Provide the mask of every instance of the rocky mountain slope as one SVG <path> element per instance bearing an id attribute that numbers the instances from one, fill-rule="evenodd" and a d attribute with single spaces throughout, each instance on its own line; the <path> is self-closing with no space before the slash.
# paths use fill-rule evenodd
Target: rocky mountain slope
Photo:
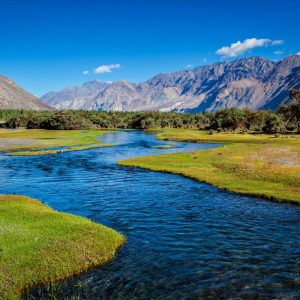
<path id="1" fill-rule="evenodd" d="M 300 83 L 300 55 L 291 55 L 278 62 L 271 61 L 261 57 L 244 58 L 230 62 L 221 62 L 210 65 L 198 67 L 194 69 L 158 75 L 145 82 L 137 84 L 126 81 L 119 81 L 109 84 L 96 86 L 95 82 L 90 82 L 78 87 L 71 88 L 58 92 L 51 92 L 42 97 L 42 101 L 59 109 L 70 108 L 74 109 L 132 111 L 152 110 L 165 111 L 182 111 L 189 112 L 212 111 L 225 107 L 248 107 L 254 109 L 268 108 L 275 109 L 279 103 L 288 101 L 288 92 L 290 88 Z"/>
<path id="2" fill-rule="evenodd" d="M 90 81 L 80 86 L 68 87 L 58 92 L 50 92 L 46 94 L 42 97 L 42 102 L 46 103 L 52 107 L 55 107 L 61 109 L 84 109 L 89 110 L 93 103 L 94 98 L 103 90 L 110 85 L 110 82 L 100 81 L 99 79 L 94 81 Z"/>
<path id="3" fill-rule="evenodd" d="M 0 109 L 13 109 L 36 110 L 47 110 L 51 108 L 48 105 L 42 102 L 37 98 L 27 92 L 14 83 L 13 81 L 5 77 L 0 75 Z"/>

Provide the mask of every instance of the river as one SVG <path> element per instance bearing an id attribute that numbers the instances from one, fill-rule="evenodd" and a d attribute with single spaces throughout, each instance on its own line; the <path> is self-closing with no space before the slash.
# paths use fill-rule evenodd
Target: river
<path id="1" fill-rule="evenodd" d="M 207 149 L 218 145 L 206 144 L 166 142 L 155 139 L 155 135 L 139 131 L 119 131 L 100 137 L 104 143 L 116 143 L 116 146 L 76 152 L 30 157 L 10 157 L 0 154 L 0 193 L 14 193 L 34 197 L 57 210 L 87 217 L 95 221 L 116 229 L 127 237 L 127 241 L 113 262 L 80 275 L 63 281 L 49 288 L 40 288 L 29 291 L 23 298 L 27 299 L 62 299 L 66 297 L 78 296 L 82 299 L 240 299 L 300 299 L 300 206 L 272 202 L 222 191 L 215 187 L 188 179 L 178 175 L 159 173 L 141 169 L 124 167 L 115 164 L 119 160 L 137 156 Z M 175 147 L 168 149 L 155 149 L 151 147 L 163 144 L 171 144 Z"/>

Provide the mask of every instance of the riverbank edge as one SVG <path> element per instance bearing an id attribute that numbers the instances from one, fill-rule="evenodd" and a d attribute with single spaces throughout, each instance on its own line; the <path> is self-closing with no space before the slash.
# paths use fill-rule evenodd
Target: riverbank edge
<path id="1" fill-rule="evenodd" d="M 275 198 L 277 197 L 263 195 L 259 194 L 243 192 L 239 192 L 211 183 L 213 182 L 198 179 L 197 177 L 190 176 L 185 174 L 181 172 L 177 172 L 166 170 L 158 170 L 150 167 L 140 166 L 137 165 L 133 163 L 131 163 L 124 161 L 119 161 L 118 164 L 125 167 L 132 167 L 141 169 L 148 170 L 155 172 L 169 174 L 179 175 L 192 180 L 202 183 L 214 186 L 224 191 L 241 195 L 242 196 L 247 196 L 266 200 L 274 202 L 285 203 L 287 203 L 295 205 L 300 205 L 300 202 L 287 199 Z"/>
<path id="2" fill-rule="evenodd" d="M 97 138 L 106 134 L 109 134 L 116 130 L 111 129 L 95 130 L 71 130 L 67 131 L 51 130 L 51 131 L 39 129 L 37 130 L 31 130 L 19 129 L 14 131 L 7 129 L 6 134 L 10 136 L 7 138 L 18 138 L 19 133 L 23 134 L 21 138 L 27 138 L 29 143 L 13 147 L 5 147 L 0 149 L 0 153 L 4 153 L 9 156 L 28 156 L 51 155 L 67 152 L 80 151 L 84 150 L 100 148 L 104 147 L 115 146 L 115 144 L 103 144 L 96 139 Z M 67 136 L 69 132 L 71 135 L 74 133 L 82 133 L 82 137 L 75 136 L 77 137 L 75 139 L 71 136 L 68 142 L 68 136 L 64 142 L 59 136 L 55 138 L 51 138 L 51 146 L 49 147 L 45 143 L 45 139 L 47 142 L 47 134 L 51 134 L 55 133 L 58 135 L 62 132 Z M 84 133 L 94 133 L 94 136 L 86 139 Z M 40 145 L 30 144 L 31 139 L 32 140 L 40 142 Z M 0 143 L 2 138 L 6 138 L 5 134 L 0 132 Z M 42 137 L 35 137 L 35 133 L 42 133 Z M 13 137 L 15 133 L 16 137 Z"/>
<path id="3" fill-rule="evenodd" d="M 275 202 L 295 204 L 296 205 L 300 205 L 300 200 L 288 199 L 283 197 L 279 197 L 275 195 L 267 195 L 263 193 L 258 192 L 254 192 L 240 191 L 234 188 L 230 188 L 214 181 L 212 178 L 207 180 L 188 174 L 184 172 L 168 168 L 162 168 L 158 166 L 153 166 L 147 163 L 146 159 L 153 158 L 157 158 L 168 157 L 173 156 L 180 153 L 175 153 L 171 154 L 163 154 L 150 156 L 146 156 L 134 158 L 118 161 L 117 164 L 127 167 L 134 167 L 142 169 L 145 169 L 157 172 L 174 174 L 178 175 L 203 183 L 207 184 L 212 185 L 224 191 L 230 192 L 246 196 L 254 197 L 271 201 Z M 148 132 L 156 133 L 156 138 L 167 141 L 184 142 L 204 143 L 221 144 L 217 149 L 221 150 L 231 146 L 237 146 L 240 144 L 249 145 L 259 145 L 258 141 L 256 140 L 252 143 L 248 141 L 247 142 L 243 141 L 237 142 L 229 139 L 213 140 L 212 136 L 209 137 L 209 141 L 205 139 L 190 138 L 186 137 L 185 138 L 177 137 L 176 138 L 168 136 L 168 130 L 148 130 Z M 189 154 L 196 153 L 207 153 L 215 149 L 207 149 L 193 152 L 189 152 Z M 263 140 L 262 143 L 265 147 L 266 144 Z"/>
<path id="4" fill-rule="evenodd" d="M 108 263 L 114 259 L 117 252 L 125 243 L 126 239 L 123 235 L 108 227 L 94 222 L 86 218 L 70 214 L 57 211 L 37 200 L 26 196 L 7 194 L 0 194 L 0 206 L 5 214 L 5 203 L 14 204 L 16 207 L 21 204 L 25 204 L 26 210 L 37 209 L 37 213 L 43 217 L 43 213 L 50 214 L 53 219 L 52 225 L 55 226 L 58 220 L 62 221 L 65 218 L 71 222 L 66 224 L 66 230 L 71 230 L 68 227 L 76 225 L 76 229 L 72 227 L 72 232 L 69 237 L 64 235 L 64 239 L 69 238 L 70 246 L 74 241 L 74 229 L 78 231 L 80 246 L 84 245 L 82 238 L 86 239 L 87 245 L 85 250 L 89 253 L 88 258 L 82 259 L 74 256 L 74 261 L 71 260 L 64 262 L 68 269 L 70 268 L 69 264 L 73 264 L 72 269 L 60 271 L 60 274 L 56 274 L 55 265 L 51 270 L 51 265 L 47 267 L 47 271 L 42 278 L 30 279 L 21 277 L 21 282 L 18 282 L 18 279 L 13 278 L 12 282 L 19 286 L 6 287 L 1 285 L 3 289 L 2 292 L 0 287 L 0 298 L 5 299 L 20 299 L 23 294 L 29 289 L 43 285 L 52 284 L 67 278 L 80 274 L 93 268 L 101 266 Z M 111 239 L 112 244 L 107 245 L 107 240 L 103 242 L 106 247 L 99 247 L 100 240 L 99 239 L 101 235 L 108 235 L 104 237 Z M 36 262 L 38 258 L 33 251 L 32 261 Z M 72 254 L 68 253 L 61 257 L 63 258 L 68 257 Z M 1 261 L 2 267 L 1 269 L 5 270 L 5 266 L 3 261 Z M 2 274 L 1 278 L 10 281 L 7 277 Z M 32 215 L 36 221 L 39 216 Z M 24 268 L 18 273 L 24 274 Z M 55 259 L 60 259 L 55 252 Z M 95 231 L 100 234 L 93 233 L 93 237 L 91 230 Z M 44 224 L 48 230 L 50 225 Z M 28 270 L 29 275 L 33 270 Z M 26 211 L 26 217 L 28 217 L 28 211 Z M 47 257 L 40 257 L 42 259 L 47 259 Z M 91 246 L 96 248 L 91 250 Z M 105 254 L 101 257 L 100 253 Z M 20 245 L 14 245 L 15 248 Z M 49 245 L 43 245 L 44 248 Z M 66 248 L 65 244 L 62 249 Z M 85 230 L 87 232 L 79 232 Z M 30 249 L 27 250 L 32 253 Z M 15 223 L 13 226 L 17 226 Z M 5 250 L 1 249 L 1 252 Z M 54 271 L 55 275 L 52 274 Z"/>

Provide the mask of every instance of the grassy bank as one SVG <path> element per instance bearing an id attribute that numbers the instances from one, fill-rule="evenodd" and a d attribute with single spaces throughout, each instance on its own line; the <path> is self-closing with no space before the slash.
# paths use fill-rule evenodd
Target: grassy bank
<path id="1" fill-rule="evenodd" d="M 182 130 L 170 129 L 157 134 L 159 138 L 167 140 L 202 142 L 222 143 L 224 145 L 218 148 L 190 153 L 169 154 L 136 158 L 119 162 L 121 165 L 138 167 L 150 169 L 156 171 L 169 172 L 179 174 L 204 182 L 214 185 L 222 189 L 234 192 L 280 201 L 286 201 L 300 203 L 300 135 L 275 137 L 272 135 L 260 135 L 216 133 L 211 136 L 208 132 L 196 130 Z"/>
<path id="2" fill-rule="evenodd" d="M 84 271 L 90 267 L 103 264 L 113 259 L 117 250 L 124 242 L 124 237 L 113 230 L 84 218 L 58 212 L 33 199 L 27 197 L 11 195 L 0 195 L 0 299 L 16 299 L 20 298 L 22 290 L 34 285 L 48 283 Z"/>
<path id="3" fill-rule="evenodd" d="M 97 148 L 105 146 L 112 146 L 103 144 L 96 138 L 111 131 L 105 130 L 28 130 L 22 129 L 16 130 L 0 129 L 0 152 L 14 152 L 10 155 L 33 155 L 54 154 L 62 152 L 56 149 L 52 149 L 50 148 L 68 147 L 70 148 L 63 150 L 67 152 L 83 150 L 93 148 Z"/>

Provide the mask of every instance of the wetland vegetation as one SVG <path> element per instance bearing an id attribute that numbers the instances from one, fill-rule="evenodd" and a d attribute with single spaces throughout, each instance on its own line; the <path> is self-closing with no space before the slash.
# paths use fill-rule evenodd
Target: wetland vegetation
<path id="1" fill-rule="evenodd" d="M 96 151 L 97 148 L 114 145 L 115 141 L 108 138 L 104 144 L 99 139 L 113 133 L 114 129 L 143 129 L 157 136 L 161 140 L 147 146 L 152 152 L 146 153 L 160 155 L 122 157 L 118 164 L 127 167 L 135 167 L 178 174 L 233 192 L 283 202 L 300 203 L 300 146 L 298 105 L 289 105 L 281 106 L 277 112 L 267 111 L 253 111 L 246 109 L 224 109 L 214 113 L 203 113 L 192 115 L 172 113 L 145 112 L 141 113 L 65 111 L 30 112 L 13 110 L 0 112 L 2 128 L 0 132 L 0 151 L 11 156 L 34 156 L 73 152 L 83 150 Z M 116 251 L 124 242 L 124 237 L 111 229 L 82 218 L 57 212 L 33 199 L 14 195 L 2 195 L 0 199 L 1 228 L 4 233 L 0 238 L 1 245 L 0 298 L 18 298 L 23 289 L 42 283 L 52 282 L 80 272 L 96 265 L 101 265 L 113 258 Z M 180 145 L 185 142 L 203 143 L 213 149 L 195 149 L 190 152 L 181 152 Z M 209 146 L 216 143 L 221 145 L 217 147 Z"/>
<path id="2" fill-rule="evenodd" d="M 97 132 L 104 144 L 117 143 L 114 147 L 96 148 L 78 152 L 67 152 L 60 156 L 51 155 L 16 157 L 1 156 L 1 170 L 4 180 L 0 188 L 2 194 L 12 192 L 32 196 L 59 210 L 86 217 L 117 230 L 127 237 L 127 242 L 115 262 L 66 281 L 65 276 L 82 271 L 92 265 L 89 253 L 85 249 L 95 242 L 103 247 L 103 236 L 65 223 L 65 227 L 59 222 L 52 223 L 53 214 L 59 218 L 60 213 L 33 201 L 36 215 L 32 216 L 25 200 L 14 195 L 8 211 L 5 204 L 1 208 L 5 232 L 1 255 L 2 266 L 8 266 L 12 260 L 15 268 L 2 268 L 3 293 L 11 293 L 19 298 L 21 288 L 62 278 L 62 288 L 56 285 L 50 289 L 58 299 L 80 295 L 84 298 L 92 299 L 102 294 L 117 298 L 130 299 L 140 296 L 158 298 L 158 292 L 179 298 L 188 293 L 196 296 L 212 295 L 250 297 L 258 284 L 264 286 L 263 295 L 269 298 L 280 292 L 287 296 L 296 294 L 294 283 L 278 282 L 277 276 L 291 276 L 296 268 L 289 246 L 283 246 L 288 232 L 290 241 L 297 250 L 297 208 L 288 205 L 269 202 L 229 193 L 182 177 L 115 165 L 118 160 L 133 159 L 135 165 L 145 161 L 145 169 L 160 164 L 165 171 L 183 174 L 200 180 L 201 171 L 225 184 L 241 182 L 242 189 L 254 164 L 260 174 L 260 182 L 273 182 L 272 191 L 287 200 L 286 194 L 297 201 L 299 179 L 296 166 L 299 147 L 297 134 L 288 136 L 216 133 L 194 129 L 159 129 L 159 141 L 153 133 L 129 130 L 121 131 L 58 131 L 64 142 L 78 144 L 81 139 L 92 143 Z M 56 135 L 55 131 L 37 130 L 4 130 L 9 135 L 3 140 L 15 139 L 15 135 L 20 135 L 20 141 L 28 143 L 28 135 L 38 136 L 41 141 L 49 141 L 44 134 Z M 47 290 L 37 289 L 25 291 L 29 298 L 48 297 Z M 281 184 L 288 187 L 285 191 L 286 195 L 279 194 L 279 185 L 275 177 L 286 176 L 286 167 L 292 171 Z M 270 163 L 285 164 L 275 172 L 272 168 L 267 172 L 265 162 Z M 245 283 L 240 279 L 252 275 L 252 287 L 244 291 Z M 77 254 L 84 268 L 75 269 L 71 262 Z M 20 264 L 24 268 L 24 259 L 29 268 L 29 274 L 18 272 Z M 201 143 L 173 142 L 175 137 Z M 276 239 L 266 240 L 275 229 L 278 235 Z M 103 259 L 100 249 L 91 260 Z M 134 156 L 163 154 L 141 159 Z M 261 150 L 263 146 L 270 152 L 267 158 Z M 43 256 L 37 260 L 31 261 L 32 254 Z M 121 245 L 125 239 L 117 234 L 116 238 Z M 268 256 L 259 248 L 268 246 Z M 117 245 L 107 237 L 107 242 L 112 247 Z M 251 187 L 264 188 L 255 181 Z M 253 257 L 259 257 L 260 263 L 253 263 Z M 30 273 L 31 267 L 42 271 Z M 200 282 L 197 286 L 185 283 L 190 282 Z M 273 278 L 274 285 L 264 278 Z M 221 253 L 227 252 L 228 262 Z M 275 155 L 273 149 L 283 151 Z M 46 265 L 48 273 L 41 273 Z M 75 242 L 74 252 L 69 252 Z M 284 156 L 291 160 L 281 161 Z M 25 240 L 19 238 L 20 231 Z M 67 215 L 71 220 L 76 217 Z M 277 255 L 279 246 L 281 255 Z M 218 186 L 217 182 L 210 183 Z M 248 250 L 244 251 L 245 244 Z"/>
<path id="3" fill-rule="evenodd" d="M 113 230 L 84 218 L 56 211 L 34 199 L 26 197 L 13 195 L 0 195 L 0 228 L 1 232 L 0 239 L 0 299 L 19 299 L 23 289 L 39 284 L 49 283 L 68 276 L 79 273 L 93 266 L 101 265 L 113 259 L 117 250 L 124 242 L 124 237 Z"/>
<path id="4" fill-rule="evenodd" d="M 115 147 L 107 147 L 54 155 L 11 157 L 1 154 L 1 175 L 3 179 L 0 186 L 0 194 L 12 192 L 36 198 L 57 210 L 85 217 L 116 230 L 126 236 L 126 242 L 114 260 L 110 263 L 67 279 L 62 278 L 58 283 L 48 288 L 39 287 L 27 290 L 23 295 L 25 299 L 60 299 L 69 298 L 96 299 L 103 295 L 107 298 L 116 299 L 158 299 L 162 297 L 180 299 L 188 295 L 192 298 L 231 298 L 250 299 L 259 293 L 262 298 L 271 299 L 279 295 L 283 298 L 296 298 L 299 290 L 297 281 L 299 238 L 299 206 L 268 201 L 238 194 L 225 192 L 215 187 L 176 175 L 117 165 L 118 161 L 139 156 L 159 154 L 169 154 L 179 152 L 189 152 L 196 153 L 214 151 L 207 148 L 223 149 L 217 144 L 203 143 L 171 142 L 157 139 L 155 135 L 144 131 L 122 130 L 100 136 L 103 143 L 116 143 Z M 52 261 L 52 256 L 48 259 L 47 253 L 43 253 L 44 262 L 56 264 L 58 258 Z M 174 144 L 173 148 L 155 148 L 151 146 Z M 38 229 L 49 228 L 45 218 Z M 14 257 L 17 262 L 23 259 L 19 251 Z M 82 243 L 78 250 L 78 255 L 82 254 Z M 17 214 L 18 206 L 14 205 L 12 209 Z M 72 232 L 77 237 L 78 226 Z M 269 135 L 271 140 L 279 139 Z M 198 134 L 203 134 L 198 130 L 193 130 Z M 60 240 L 60 235 L 52 240 Z M 27 221 L 25 217 L 20 220 Z"/>

